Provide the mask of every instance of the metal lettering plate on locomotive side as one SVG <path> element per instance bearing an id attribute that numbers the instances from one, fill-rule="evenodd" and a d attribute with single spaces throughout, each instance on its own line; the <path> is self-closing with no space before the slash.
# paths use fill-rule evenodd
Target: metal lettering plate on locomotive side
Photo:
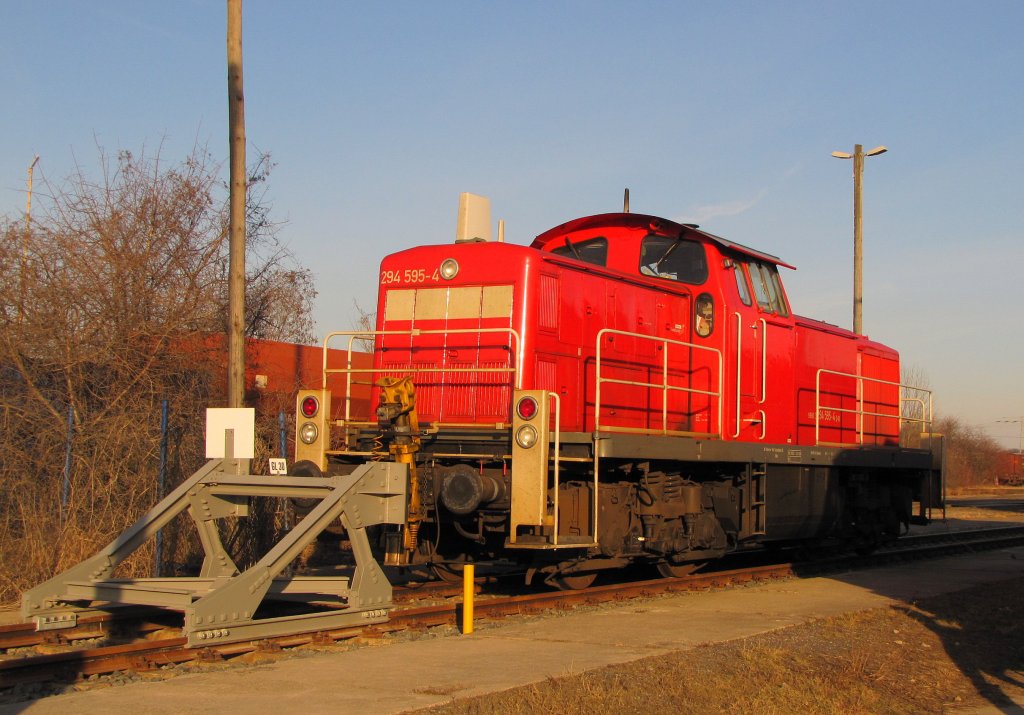
<path id="1" fill-rule="evenodd" d="M 789 449 L 787 452 L 787 461 L 791 463 L 798 463 L 802 461 L 803 453 L 802 449 Z"/>

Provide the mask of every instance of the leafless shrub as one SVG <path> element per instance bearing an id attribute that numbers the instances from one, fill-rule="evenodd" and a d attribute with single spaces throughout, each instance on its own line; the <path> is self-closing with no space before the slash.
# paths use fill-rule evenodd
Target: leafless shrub
<path id="1" fill-rule="evenodd" d="M 937 421 L 936 431 L 944 435 L 946 443 L 946 464 L 947 486 L 954 489 L 958 488 L 994 484 L 998 473 L 998 462 L 1002 449 L 995 440 L 977 428 L 969 425 L 954 417 L 944 417 Z"/>
<path id="2" fill-rule="evenodd" d="M 901 372 L 901 386 L 900 390 L 902 419 L 900 439 L 903 446 L 919 447 L 921 435 L 934 430 L 934 424 L 927 420 L 933 418 L 930 380 L 924 369 L 915 365 L 903 365 Z"/>
<path id="3" fill-rule="evenodd" d="M 352 330 L 366 333 L 367 337 L 356 338 L 356 342 L 359 346 L 359 349 L 370 354 L 374 351 L 374 339 L 370 336 L 376 328 L 376 312 L 371 312 L 367 311 L 355 300 L 353 300 L 353 306 L 356 315 L 353 321 Z"/>
<path id="4" fill-rule="evenodd" d="M 227 314 L 227 245 L 226 190 L 208 153 L 198 149 L 178 164 L 165 165 L 160 157 L 121 151 L 114 159 L 100 151 L 100 179 L 94 179 L 80 168 L 60 186 L 43 184 L 29 232 L 21 220 L 1 219 L 0 271 L 10 279 L 0 284 L 0 544 L 0 602 L 12 602 L 21 590 L 93 553 L 156 501 L 161 401 L 168 400 L 171 433 L 167 489 L 192 472 L 202 461 L 203 409 L 223 403 L 224 350 L 205 336 L 223 332 Z M 312 339 L 312 277 L 277 240 L 264 194 L 250 201 L 247 268 L 247 328 L 251 336 L 308 342 Z M 250 191 L 263 189 L 272 164 L 263 156 L 250 176 Z M 190 544 L 169 535 L 168 559 L 187 560 Z M 151 566 L 151 552 L 139 554 L 128 570 L 139 574 Z M 65 455 L 70 438 L 70 469 L 65 472 Z"/>

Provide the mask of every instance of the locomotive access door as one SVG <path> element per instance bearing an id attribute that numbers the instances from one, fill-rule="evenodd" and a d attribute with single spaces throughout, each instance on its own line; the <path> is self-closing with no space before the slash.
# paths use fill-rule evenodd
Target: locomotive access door
<path id="1" fill-rule="evenodd" d="M 786 443 L 793 437 L 790 416 L 778 409 L 778 404 L 785 404 L 786 396 L 793 394 L 792 355 L 793 330 L 791 318 L 749 310 L 733 312 L 731 324 L 731 346 L 736 356 L 734 370 L 732 413 L 734 417 L 728 431 L 734 439 Z"/>
<path id="2" fill-rule="evenodd" d="M 700 396 L 698 405 L 692 392 L 675 389 L 666 391 L 656 388 L 648 390 L 648 408 L 652 416 L 651 428 L 707 433 L 711 431 L 707 397 Z M 695 365 L 693 350 L 669 345 L 667 358 L 663 353 L 664 347 L 656 345 L 647 379 L 651 384 L 660 384 L 664 380 L 669 386 L 707 390 L 710 379 L 707 367 Z M 687 294 L 666 294 L 658 298 L 656 328 L 670 340 L 688 343 L 692 342 L 691 309 L 691 296 Z M 666 401 L 665 416 L 667 423 L 663 425 L 660 420 L 662 400 Z M 662 375 L 663 368 L 667 368 L 667 374 Z"/>
<path id="3" fill-rule="evenodd" d="M 734 380 L 730 390 L 733 394 L 732 407 L 733 420 L 726 430 L 734 439 L 755 440 L 762 436 L 764 402 L 762 390 L 764 376 L 762 368 L 764 360 L 764 344 L 761 320 L 756 311 L 749 309 L 733 311 L 731 323 L 731 353 L 736 356 L 732 372 Z"/>

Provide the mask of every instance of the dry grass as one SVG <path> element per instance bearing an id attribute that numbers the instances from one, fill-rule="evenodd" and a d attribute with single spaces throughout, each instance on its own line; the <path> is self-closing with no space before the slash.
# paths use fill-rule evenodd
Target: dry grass
<path id="1" fill-rule="evenodd" d="M 980 587 L 910 605 L 841 616 L 730 643 L 706 646 L 545 682 L 479 698 L 460 700 L 422 712 L 458 715 L 535 713 L 539 712 L 576 713 L 793 713 L 838 715 L 852 713 L 938 713 L 986 704 L 1008 706 L 1010 695 L 1024 698 L 1024 621 L 1019 597 L 1024 579 Z"/>

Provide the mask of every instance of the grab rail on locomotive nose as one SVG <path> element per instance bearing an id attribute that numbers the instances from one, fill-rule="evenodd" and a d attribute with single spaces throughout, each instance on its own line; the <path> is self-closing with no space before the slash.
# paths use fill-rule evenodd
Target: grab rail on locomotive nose
<path id="1" fill-rule="evenodd" d="M 374 340 L 377 336 L 394 335 L 403 335 L 414 337 L 425 335 L 437 335 L 503 333 L 510 335 L 512 358 L 512 366 L 505 368 L 485 368 L 481 367 L 459 368 L 420 367 L 410 366 L 401 370 L 410 374 L 423 373 L 507 373 L 512 375 L 514 388 L 521 389 L 521 356 L 519 348 L 522 339 L 514 328 L 481 328 L 425 330 L 416 328 L 408 330 L 359 331 L 336 331 L 326 334 L 323 343 L 322 366 L 322 389 L 327 390 L 329 374 L 346 374 L 345 415 L 344 422 L 351 422 L 352 378 L 353 374 L 370 374 L 388 372 L 393 372 L 394 368 L 382 369 L 373 367 L 367 368 L 354 368 L 352 356 L 354 343 L 358 340 Z M 341 336 L 348 336 L 347 359 L 345 368 L 328 368 L 329 345 L 332 339 Z"/>
<path id="2" fill-rule="evenodd" d="M 918 423 L 928 427 L 934 422 L 933 395 L 931 390 L 907 384 L 838 371 L 821 368 L 816 372 L 815 407 L 815 443 L 819 445 L 833 445 L 840 446 L 844 443 L 827 443 L 821 441 L 821 418 L 823 411 L 852 414 L 857 415 L 856 444 L 864 444 L 864 417 L 871 417 L 898 420 L 898 435 L 902 430 L 903 422 Z M 856 409 L 821 405 L 821 378 L 825 374 L 856 380 Z M 895 387 L 900 391 L 895 413 L 884 413 L 865 410 L 864 382 Z M 904 407 L 909 404 L 920 405 L 922 416 L 918 418 L 905 415 Z M 916 393 L 925 397 L 906 396 L 906 392 Z M 843 432 L 841 420 L 838 429 Z M 840 393 L 840 398 L 849 396 Z"/>
<path id="3" fill-rule="evenodd" d="M 554 428 L 552 437 L 554 452 L 552 469 L 553 495 L 553 518 L 554 526 L 552 530 L 553 545 L 558 547 L 559 501 L 560 458 L 561 402 L 560 397 L 556 392 L 547 391 L 548 401 L 554 400 Z M 593 507 L 594 519 L 593 528 L 594 544 L 597 545 L 597 495 L 598 491 L 597 486 L 598 475 L 595 469 L 594 480 L 594 502 Z"/>
<path id="4" fill-rule="evenodd" d="M 713 433 L 700 433 L 712 437 L 722 438 L 723 432 L 723 393 L 724 361 L 722 352 L 718 349 L 693 343 L 627 331 L 605 328 L 597 332 L 596 347 L 596 376 L 594 422 L 594 429 L 597 433 L 601 428 L 600 421 L 602 384 L 616 384 L 661 390 L 662 395 L 661 406 L 662 428 L 657 430 L 619 426 L 604 427 L 619 432 L 656 433 L 667 435 L 693 435 L 693 432 L 681 432 L 668 429 L 668 394 L 673 391 L 704 395 L 717 399 L 717 431 Z M 607 335 L 619 335 L 653 342 L 662 346 L 661 383 L 624 380 L 613 378 L 602 377 L 602 350 L 603 338 Z M 706 390 L 669 384 L 669 346 L 676 346 L 691 350 L 701 350 L 712 353 L 717 357 L 718 377 L 717 390 Z"/>

